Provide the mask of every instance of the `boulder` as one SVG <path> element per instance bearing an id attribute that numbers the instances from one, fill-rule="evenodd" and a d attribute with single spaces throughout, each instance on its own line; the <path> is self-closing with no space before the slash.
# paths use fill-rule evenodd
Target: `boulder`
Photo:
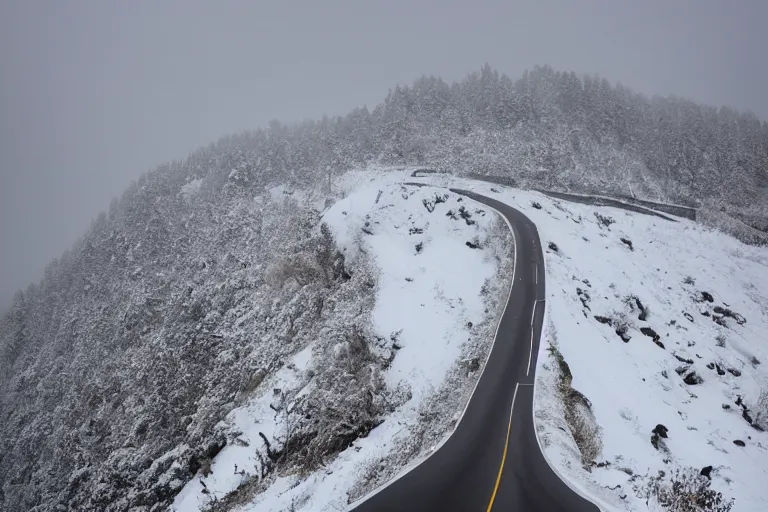
<path id="1" fill-rule="evenodd" d="M 702 378 L 697 374 L 695 370 L 691 370 L 685 374 L 682 381 L 688 385 L 696 385 L 700 384 L 704 382 Z"/>

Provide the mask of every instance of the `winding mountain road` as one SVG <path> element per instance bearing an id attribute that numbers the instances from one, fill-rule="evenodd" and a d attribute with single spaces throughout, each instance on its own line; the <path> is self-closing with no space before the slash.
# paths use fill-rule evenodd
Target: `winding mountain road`
<path id="1" fill-rule="evenodd" d="M 442 511 L 599 512 L 598 508 L 574 492 L 549 466 L 539 448 L 533 418 L 533 397 L 536 362 L 543 322 L 545 293 L 543 252 L 536 227 L 525 215 L 504 203 L 470 191 L 450 189 L 495 209 L 506 218 L 515 235 L 515 271 L 507 305 L 500 321 L 490 356 L 466 409 L 455 430 L 445 443 L 417 466 L 351 506 L 357 512 L 390 511 Z"/>

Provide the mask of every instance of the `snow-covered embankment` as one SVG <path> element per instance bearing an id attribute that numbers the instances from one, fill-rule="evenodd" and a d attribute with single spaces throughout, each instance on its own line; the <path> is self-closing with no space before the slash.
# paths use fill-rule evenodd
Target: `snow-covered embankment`
<path id="1" fill-rule="evenodd" d="M 365 317 L 373 360 L 383 362 L 374 374 L 383 378 L 389 410 L 378 426 L 317 468 L 281 467 L 260 477 L 268 455 L 265 440 L 277 451 L 284 443 L 290 427 L 293 403 L 316 387 L 317 364 L 323 361 L 323 343 L 305 348 L 275 374 L 266 378 L 249 403 L 233 411 L 222 426 L 233 440 L 212 462 L 209 475 L 198 474 L 179 495 L 174 506 L 179 511 L 203 509 L 215 500 L 241 504 L 243 510 L 344 510 L 350 501 L 393 476 L 406 465 L 423 456 L 452 429 L 471 392 L 489 350 L 497 318 L 502 311 L 512 269 L 512 238 L 503 220 L 480 204 L 441 188 L 404 185 L 391 175 L 353 180 L 358 182 L 322 216 L 350 266 L 363 259 L 374 268 L 376 299 L 372 310 L 358 312 Z M 275 388 L 287 402 L 275 408 Z"/>

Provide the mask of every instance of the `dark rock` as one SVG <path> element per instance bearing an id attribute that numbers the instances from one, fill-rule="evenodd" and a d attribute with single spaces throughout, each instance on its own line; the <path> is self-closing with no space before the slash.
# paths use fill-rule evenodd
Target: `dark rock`
<path id="1" fill-rule="evenodd" d="M 479 243 L 475 243 L 468 241 L 464 243 L 466 244 L 466 246 L 472 249 L 479 249 L 480 247 Z"/>
<path id="2" fill-rule="evenodd" d="M 663 438 L 668 438 L 668 428 L 662 424 L 657 424 L 655 428 L 652 431 L 652 433 L 656 434 Z"/>
<path id="3" fill-rule="evenodd" d="M 718 324 L 724 327 L 728 327 L 724 317 L 716 315 L 712 315 L 712 320 Z"/>
<path id="4" fill-rule="evenodd" d="M 736 377 L 740 377 L 742 374 L 743 373 L 739 370 L 734 368 L 728 368 L 727 371 Z"/>
<path id="5" fill-rule="evenodd" d="M 701 475 L 711 480 L 711 476 L 710 475 L 714 467 L 710 465 L 705 467 L 701 469 L 700 474 Z"/>
<path id="6" fill-rule="evenodd" d="M 732 407 L 728 404 L 722 404 L 722 408 L 725 410 L 730 410 L 731 408 Z"/>
<path id="7" fill-rule="evenodd" d="M 702 312 L 701 310 L 701 315 L 709 317 L 710 316 L 710 312 L 707 310 L 703 310 Z"/>
<path id="8" fill-rule="evenodd" d="M 737 395 L 737 399 L 734 403 L 742 408 L 742 416 L 744 420 L 754 427 L 753 419 L 750 414 L 748 407 L 744 403 L 741 395 Z M 758 430 L 760 430 L 757 426 Z"/>
<path id="9" fill-rule="evenodd" d="M 423 242 L 418 242 L 420 243 L 416 244 L 415 249 L 417 254 L 421 253 L 423 249 Z"/>
<path id="10" fill-rule="evenodd" d="M 477 371 L 480 367 L 479 360 L 476 356 L 470 360 L 468 367 L 468 371 L 473 373 Z"/>
<path id="11" fill-rule="evenodd" d="M 690 365 L 694 364 L 694 362 L 692 359 L 688 359 L 680 356 L 676 354 L 673 354 L 673 355 L 678 361 L 689 364 Z"/>
<path id="12" fill-rule="evenodd" d="M 363 227 L 361 228 L 364 233 L 368 235 L 373 235 L 373 232 L 367 227 Z"/>
<path id="13" fill-rule="evenodd" d="M 653 342 L 659 347 L 663 349 L 665 349 L 665 345 L 659 340 L 654 339 Z"/>
<path id="14" fill-rule="evenodd" d="M 608 317 L 597 315 L 595 315 L 594 318 L 596 320 L 600 323 L 610 325 L 612 325 L 612 319 Z"/>
<path id="15" fill-rule="evenodd" d="M 738 313 L 735 312 L 728 308 L 724 308 L 720 306 L 715 306 L 713 311 L 723 317 L 728 317 L 734 319 L 739 325 L 743 325 L 747 322 L 744 317 Z"/>
<path id="16" fill-rule="evenodd" d="M 624 326 L 619 326 L 621 327 L 615 329 L 616 334 L 626 343 L 630 341 L 632 337 L 628 335 L 626 331 L 626 327 Z"/>
<path id="17" fill-rule="evenodd" d="M 703 379 L 694 371 L 696 370 L 691 370 L 683 377 L 683 381 L 688 385 L 697 385 L 703 383 Z"/>
<path id="18" fill-rule="evenodd" d="M 654 339 L 654 341 L 660 339 L 660 337 L 656 332 L 656 331 L 649 327 L 643 327 L 640 329 L 641 333 Z"/>
<path id="19" fill-rule="evenodd" d="M 707 364 L 707 368 L 711 370 L 714 370 L 715 368 L 715 363 L 713 362 L 711 362 Z"/>
<path id="20" fill-rule="evenodd" d="M 409 234 L 411 235 L 418 234 L 422 234 L 424 229 L 420 228 L 413 227 L 409 229 Z"/>
<path id="21" fill-rule="evenodd" d="M 470 321 L 468 321 L 467 324 L 467 328 L 471 329 L 473 327 L 473 323 Z"/>
<path id="22" fill-rule="evenodd" d="M 711 303 L 715 301 L 711 293 L 705 291 L 701 291 L 701 298 L 699 299 L 700 303 L 702 301 L 706 301 Z"/>
<path id="23" fill-rule="evenodd" d="M 725 371 L 722 366 L 719 363 L 715 363 L 715 368 L 719 376 L 725 375 L 726 372 Z"/>
<path id="24" fill-rule="evenodd" d="M 663 344 L 660 340 L 660 336 L 650 327 L 642 327 L 640 330 L 642 334 L 651 337 L 654 343 L 661 348 L 665 348 Z"/>
<path id="25" fill-rule="evenodd" d="M 534 201 L 534 202 L 531 203 L 532 207 L 536 209 L 542 209 L 542 207 L 540 203 Z"/>
<path id="26" fill-rule="evenodd" d="M 680 366 L 675 369 L 676 374 L 681 375 L 681 376 L 687 372 L 690 367 L 691 366 Z"/>
<path id="27" fill-rule="evenodd" d="M 435 204 L 434 202 L 427 199 L 423 199 L 422 202 L 425 207 L 429 213 L 433 212 L 435 208 Z"/>
<path id="28" fill-rule="evenodd" d="M 684 316 L 687 319 L 691 322 L 694 322 L 693 317 L 690 313 L 686 312 L 685 311 Z"/>
<path id="29" fill-rule="evenodd" d="M 633 296 L 634 301 L 640 312 L 638 319 L 642 321 L 646 321 L 648 316 L 648 310 L 642 303 L 638 297 Z"/>
<path id="30" fill-rule="evenodd" d="M 456 214 L 453 210 L 449 210 L 446 214 L 446 216 L 450 217 L 453 220 L 458 220 L 458 216 Z"/>
<path id="31" fill-rule="evenodd" d="M 633 245 L 630 239 L 622 237 L 619 239 L 633 251 Z"/>
<path id="32" fill-rule="evenodd" d="M 745 447 L 745 442 L 741 440 L 734 440 L 733 443 L 734 444 L 741 447 Z"/>
<path id="33" fill-rule="evenodd" d="M 548 244 L 548 248 L 556 253 L 559 253 L 559 249 L 557 245 L 553 242 L 550 241 Z"/>

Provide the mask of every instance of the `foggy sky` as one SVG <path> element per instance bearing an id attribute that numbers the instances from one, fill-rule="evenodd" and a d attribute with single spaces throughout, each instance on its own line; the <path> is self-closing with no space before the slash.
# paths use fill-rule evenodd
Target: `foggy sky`
<path id="1" fill-rule="evenodd" d="M 0 3 L 0 310 L 15 290 L 41 277 L 44 266 L 87 230 L 91 219 L 140 174 L 164 161 L 182 157 L 225 134 L 263 125 L 273 118 L 290 121 L 344 113 L 356 106 L 381 102 L 389 88 L 428 73 L 455 80 L 486 63 L 514 78 L 536 64 L 549 64 L 556 69 L 598 74 L 647 94 L 673 94 L 712 104 L 751 110 L 768 120 L 768 71 L 763 52 L 768 46 L 768 33 L 760 26 L 768 20 L 768 1 L 538 1 L 532 2 L 419 0 L 278 2 L 124 1 L 45 1 L 5 0 Z"/>

